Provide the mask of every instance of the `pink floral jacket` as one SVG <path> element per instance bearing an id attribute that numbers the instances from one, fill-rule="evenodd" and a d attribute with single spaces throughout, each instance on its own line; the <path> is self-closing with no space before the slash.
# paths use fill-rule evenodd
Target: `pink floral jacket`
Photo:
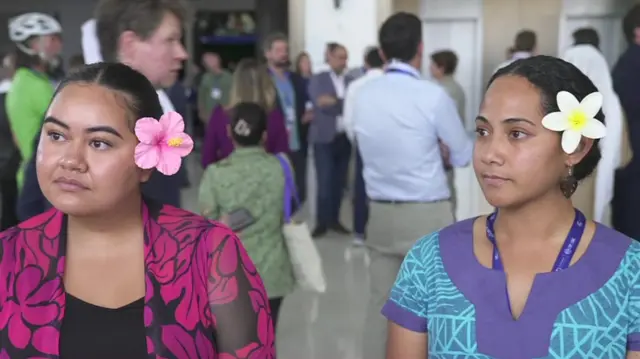
<path id="1" fill-rule="evenodd" d="M 144 321 L 147 337 L 148 359 L 228 359 L 251 358 L 260 359 L 275 358 L 274 336 L 267 296 L 261 279 L 239 240 L 230 230 L 191 213 L 169 206 L 156 209 L 144 204 L 146 283 Z M 0 234 L 0 359 L 17 358 L 59 358 L 59 336 L 65 310 L 65 294 L 63 276 L 65 265 L 66 215 L 53 209 Z"/>

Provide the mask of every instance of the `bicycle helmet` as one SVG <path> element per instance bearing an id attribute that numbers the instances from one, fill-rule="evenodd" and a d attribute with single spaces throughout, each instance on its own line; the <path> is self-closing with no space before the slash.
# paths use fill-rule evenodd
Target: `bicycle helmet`
<path id="1" fill-rule="evenodd" d="M 47 14 L 34 12 L 20 15 L 9 20 L 9 35 L 11 40 L 16 43 L 21 43 L 34 36 L 42 36 L 62 33 L 62 28 L 60 24 L 53 16 Z"/>

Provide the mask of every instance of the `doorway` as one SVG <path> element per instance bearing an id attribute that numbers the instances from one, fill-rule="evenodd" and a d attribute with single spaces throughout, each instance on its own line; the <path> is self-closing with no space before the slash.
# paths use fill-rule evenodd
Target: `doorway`
<path id="1" fill-rule="evenodd" d="M 420 12 L 423 23 L 423 38 L 424 48 L 422 69 L 425 73 L 429 67 L 431 53 L 441 50 L 450 50 L 456 53 L 458 60 L 458 65 L 455 77 L 458 82 L 464 89 L 466 98 L 466 118 L 463 119 L 470 136 L 473 136 L 474 124 L 479 107 L 483 91 L 482 76 L 483 63 L 482 59 L 483 23 L 483 0 L 457 0 L 454 6 L 450 1 L 434 0 L 422 0 Z M 480 214 L 490 212 L 491 208 L 487 203 L 477 181 L 471 165 L 466 168 L 455 168 L 455 185 L 457 193 L 457 209 L 456 218 L 460 220 L 476 216 Z"/>

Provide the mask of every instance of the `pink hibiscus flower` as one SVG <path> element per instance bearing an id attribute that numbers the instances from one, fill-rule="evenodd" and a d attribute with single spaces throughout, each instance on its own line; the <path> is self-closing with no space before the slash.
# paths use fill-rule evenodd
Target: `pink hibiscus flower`
<path id="1" fill-rule="evenodd" d="M 176 112 L 168 112 L 161 117 L 159 121 L 153 118 L 148 117 L 140 119 L 136 122 L 135 133 L 140 143 L 136 146 L 135 153 L 135 164 L 141 168 L 146 169 L 156 168 L 160 172 L 166 175 L 172 175 L 178 172 L 183 157 L 187 156 L 192 150 L 194 145 L 191 137 L 184 132 L 185 125 L 182 116 Z"/>

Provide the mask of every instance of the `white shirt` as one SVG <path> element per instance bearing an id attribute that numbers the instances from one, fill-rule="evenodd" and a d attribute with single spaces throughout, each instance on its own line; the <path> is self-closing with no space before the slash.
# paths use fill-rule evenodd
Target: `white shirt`
<path id="1" fill-rule="evenodd" d="M 624 117 L 622 108 L 618 97 L 614 90 L 608 63 L 602 53 L 596 48 L 590 45 L 577 45 L 568 49 L 563 55 L 563 59 L 571 63 L 588 76 L 603 96 L 603 111 L 605 115 L 606 136 L 599 141 L 602 157 L 598 164 L 597 170 L 595 175 L 596 181 L 594 200 L 593 219 L 600 222 L 606 221 L 605 210 L 613 198 L 614 190 L 615 171 L 621 164 L 622 156 L 620 144 L 622 142 Z"/>
<path id="2" fill-rule="evenodd" d="M 450 193 L 438 143 L 439 139 L 450 148 L 450 163 L 456 167 L 466 166 L 472 158 L 473 142 L 466 132 L 459 117 L 455 103 L 439 85 L 422 79 L 418 71 L 408 64 L 393 62 L 388 66 L 386 74 L 370 80 L 366 86 L 360 88 L 353 104 L 353 127 L 364 166 L 363 173 L 368 197 L 373 200 L 385 200 L 427 202 L 442 200 L 450 198 Z"/>
<path id="3" fill-rule="evenodd" d="M 12 81 L 8 79 L 7 79 L 0 81 L 0 94 L 3 94 L 8 92 L 11 86 Z"/>
<path id="4" fill-rule="evenodd" d="M 345 83 L 345 75 L 338 75 L 334 72 L 330 70 L 330 75 L 335 89 L 337 98 L 340 99 L 344 99 L 346 90 Z M 343 116 L 338 116 L 336 119 L 336 129 L 338 133 L 344 132 Z"/>
<path id="5" fill-rule="evenodd" d="M 82 25 L 81 30 L 82 37 L 81 38 L 81 42 L 85 64 L 91 64 L 103 61 L 100 48 L 99 42 L 96 35 L 97 31 L 96 28 L 97 24 L 95 19 L 89 19 Z"/>
<path id="6" fill-rule="evenodd" d="M 354 141 L 355 137 L 353 125 L 354 117 L 353 108 L 353 104 L 357 91 L 370 81 L 384 74 L 383 69 L 374 68 L 369 70 L 361 77 L 349 84 L 349 85 L 346 91 L 343 110 L 343 122 L 345 131 L 350 140 Z"/>
<path id="7" fill-rule="evenodd" d="M 175 111 L 175 109 L 170 99 L 166 93 L 162 90 L 157 90 L 158 98 L 159 96 L 159 101 L 163 110 L 164 113 Z"/>
<path id="8" fill-rule="evenodd" d="M 533 56 L 533 54 L 529 52 L 523 51 L 519 51 L 513 53 L 510 59 L 505 61 L 500 64 L 495 68 L 494 73 L 498 71 L 500 69 L 507 66 L 512 63 L 516 61 L 521 59 L 525 59 Z"/>

